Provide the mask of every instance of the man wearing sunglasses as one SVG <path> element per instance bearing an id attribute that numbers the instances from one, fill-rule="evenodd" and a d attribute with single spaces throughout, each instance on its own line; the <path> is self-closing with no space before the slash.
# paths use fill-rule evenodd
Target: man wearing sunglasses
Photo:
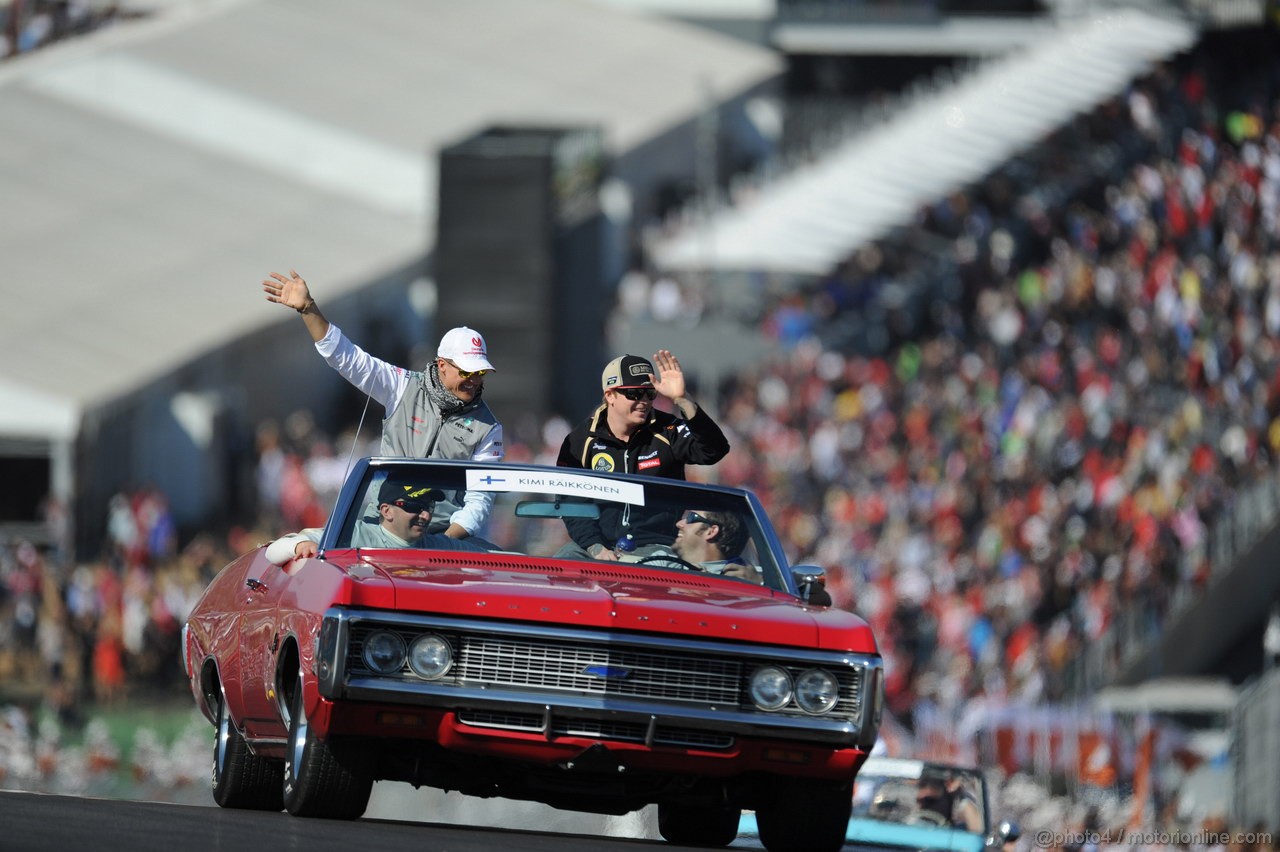
<path id="1" fill-rule="evenodd" d="M 928 821 L 977 833 L 983 832 L 985 820 L 976 799 L 962 788 L 962 779 L 952 771 L 941 774 L 927 770 L 917 783 L 916 803 L 920 814 Z"/>
<path id="2" fill-rule="evenodd" d="M 351 341 L 322 315 L 304 279 L 292 269 L 288 277 L 274 272 L 262 283 L 267 300 L 295 309 L 301 315 L 318 351 L 326 362 L 357 388 L 381 404 L 385 410 L 380 455 L 497 461 L 504 457 L 503 427 L 481 397 L 485 376 L 495 369 L 487 357 L 486 343 L 480 333 L 467 327 L 452 328 L 441 339 L 436 358 L 420 371 L 410 371 L 372 356 Z M 457 492 L 441 502 L 430 529 L 459 539 L 477 533 L 487 519 L 492 506 L 492 494 L 485 492 Z"/>
<path id="3" fill-rule="evenodd" d="M 676 524 L 677 533 L 672 548 L 678 556 L 710 573 L 733 577 L 762 585 L 763 579 L 760 569 L 743 561 L 740 556 L 747 542 L 747 532 L 740 518 L 735 513 L 701 510 L 686 510 Z"/>
<path id="4" fill-rule="evenodd" d="M 357 522 L 352 532 L 350 546 L 357 548 L 419 548 L 458 551 L 483 552 L 489 549 L 479 544 L 428 532 L 436 505 L 446 498 L 445 492 L 412 480 L 389 477 L 378 489 L 378 518 L 365 518 Z M 295 558 L 316 556 L 323 529 L 309 528 L 294 534 L 284 536 L 268 545 L 265 556 L 274 564 L 281 565 Z"/>
<path id="5" fill-rule="evenodd" d="M 656 352 L 653 362 L 636 355 L 623 355 L 608 363 L 602 374 L 603 403 L 564 438 L 557 461 L 559 466 L 611 472 L 641 474 L 684 480 L 687 464 L 711 465 L 719 461 L 729 452 L 729 444 L 718 424 L 687 395 L 685 378 L 678 360 L 668 349 Z M 574 519 L 565 521 L 572 539 L 577 546 L 596 559 L 616 559 L 613 548 L 618 538 L 630 534 L 637 545 L 668 543 L 675 517 L 669 513 L 648 513 L 626 506 L 601 506 L 600 520 Z M 679 416 L 658 410 L 653 404 L 659 395 L 671 401 Z"/>

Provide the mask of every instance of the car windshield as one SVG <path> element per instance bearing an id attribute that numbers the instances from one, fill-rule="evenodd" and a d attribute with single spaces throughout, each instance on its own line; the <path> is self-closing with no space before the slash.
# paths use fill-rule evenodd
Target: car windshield
<path id="1" fill-rule="evenodd" d="M 976 834 L 987 834 L 988 809 L 985 799 L 985 786 L 979 773 L 972 769 L 906 760 L 885 760 L 869 759 L 856 778 L 852 819 L 904 825 L 967 830 Z"/>
<path id="2" fill-rule="evenodd" d="M 764 520 L 743 491 L 672 480 L 604 475 L 582 470 L 432 462 L 373 460 L 355 469 L 339 501 L 340 511 L 325 532 L 328 549 L 393 546 L 369 534 L 384 522 L 382 505 L 389 488 L 402 498 L 393 505 L 413 513 L 429 508 L 431 520 L 422 539 L 411 538 L 409 547 L 423 550 L 452 549 L 439 535 L 453 514 L 478 492 L 493 501 L 486 523 L 468 541 L 468 546 L 496 552 L 600 564 L 599 544 L 624 561 L 659 570 L 704 572 L 782 590 L 788 590 Z"/>

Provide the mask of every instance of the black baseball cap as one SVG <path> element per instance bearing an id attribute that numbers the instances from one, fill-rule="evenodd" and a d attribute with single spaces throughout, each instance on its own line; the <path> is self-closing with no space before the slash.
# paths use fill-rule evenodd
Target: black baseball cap
<path id="1" fill-rule="evenodd" d="M 426 485 L 417 480 L 394 477 L 389 477 L 381 486 L 379 490 L 379 504 L 395 504 L 403 502 L 412 503 L 434 503 L 446 497 L 444 492 Z"/>
<path id="2" fill-rule="evenodd" d="M 653 388 L 651 376 L 655 371 L 649 360 L 639 356 L 627 354 L 614 359 L 607 364 L 602 374 L 602 390 L 625 388 Z"/>

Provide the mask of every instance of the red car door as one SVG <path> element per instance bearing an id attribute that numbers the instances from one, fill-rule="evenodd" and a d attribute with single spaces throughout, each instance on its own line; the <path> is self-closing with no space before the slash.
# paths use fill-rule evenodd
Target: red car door
<path id="1" fill-rule="evenodd" d="M 280 640 L 277 624 L 277 607 L 289 575 L 259 554 L 245 575 L 244 587 L 240 590 L 242 605 L 240 644 L 241 684 L 243 713 L 241 724 L 247 737 L 280 737 L 285 735 L 276 702 L 274 676 L 276 653 Z"/>

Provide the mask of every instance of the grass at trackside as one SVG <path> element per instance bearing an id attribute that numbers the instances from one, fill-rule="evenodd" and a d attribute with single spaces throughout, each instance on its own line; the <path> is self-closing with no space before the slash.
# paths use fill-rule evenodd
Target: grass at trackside
<path id="1" fill-rule="evenodd" d="M 154 731 L 163 744 L 171 744 L 198 719 L 202 724 L 208 724 L 199 713 L 189 696 L 167 695 L 105 704 L 85 703 L 77 707 L 80 725 L 63 723 L 61 732 L 62 742 L 67 745 L 77 745 L 83 742 L 85 732 L 91 722 L 99 722 L 105 726 L 111 738 L 125 754 L 132 745 L 136 732 L 145 728 Z M 36 718 L 43 720 L 51 716 L 47 708 L 40 708 Z"/>
<path id="2" fill-rule="evenodd" d="M 57 761 L 58 769 L 27 781 L 38 791 L 114 798 L 211 804 L 206 778 L 212 749 L 214 728 L 196 709 L 191 696 L 179 694 L 144 697 L 106 705 L 85 704 L 78 707 L 79 724 L 60 723 L 56 729 L 59 753 L 67 757 Z M 32 734 L 48 737 L 53 715 L 45 708 L 36 710 Z M 104 732 L 111 745 L 104 754 L 100 744 Z M 85 768 L 68 773 L 61 770 L 74 764 Z M 79 753 L 86 762 L 78 764 L 69 756 Z M 94 754 L 108 757 L 105 764 L 93 758 Z M 139 748 L 147 749 L 147 757 L 139 756 Z"/>
<path id="3" fill-rule="evenodd" d="M 199 713 L 190 697 L 155 699 L 139 703 L 123 703 L 108 707 L 89 707 L 85 714 L 86 719 L 99 719 L 105 724 L 112 740 L 118 744 L 126 756 L 137 730 L 147 728 L 154 730 L 163 744 L 172 744 L 182 732 L 188 729 L 196 720 L 212 729 Z"/>

